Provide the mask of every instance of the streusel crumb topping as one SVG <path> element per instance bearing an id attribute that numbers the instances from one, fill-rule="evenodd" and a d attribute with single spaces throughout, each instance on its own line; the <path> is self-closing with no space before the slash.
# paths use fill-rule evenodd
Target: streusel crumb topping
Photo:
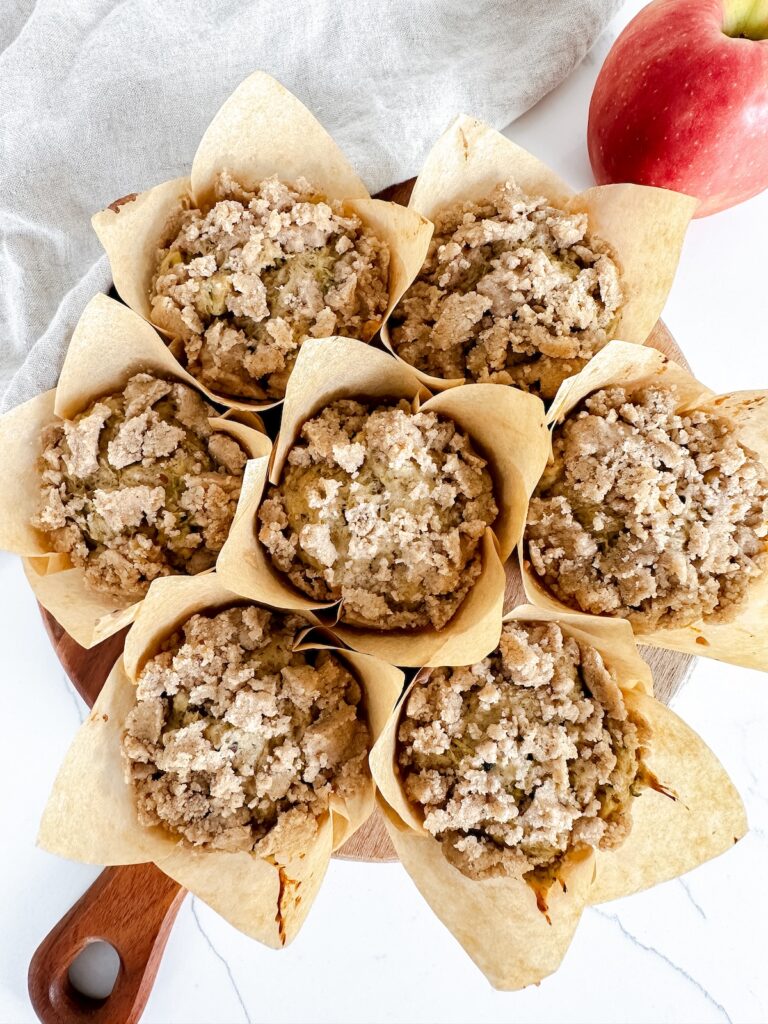
<path id="1" fill-rule="evenodd" d="M 469 440 L 450 419 L 430 412 L 413 412 L 406 401 L 370 407 L 356 401 L 338 400 L 307 421 L 289 455 L 279 483 L 269 489 L 259 511 L 259 537 L 275 564 L 300 590 L 319 601 L 342 600 L 342 621 L 382 629 L 432 627 L 440 629 L 451 619 L 481 571 L 481 538 L 498 514 L 486 461 L 473 451 Z"/>
<path id="2" fill-rule="evenodd" d="M 136 705 L 126 719 L 122 748 L 127 781 L 134 787 L 141 825 L 165 827 L 194 845 L 230 851 L 253 851 L 264 857 L 288 850 L 304 849 L 317 833 L 318 819 L 328 811 L 331 796 L 352 797 L 369 778 L 367 759 L 370 738 L 358 682 L 331 651 L 294 651 L 297 634 L 307 626 L 306 620 L 252 605 L 192 616 L 144 667 L 137 681 Z"/>
<path id="3" fill-rule="evenodd" d="M 217 414 L 192 388 L 140 373 L 129 380 L 123 391 L 101 399 L 73 419 L 46 426 L 42 435 L 40 508 L 32 524 L 46 533 L 54 551 L 68 554 L 74 566 L 83 568 L 87 584 L 95 590 L 121 597 L 141 597 L 155 578 L 176 573 L 195 574 L 211 567 L 227 536 L 235 512 L 247 455 L 230 435 L 213 430 L 208 418 Z"/>
<path id="4" fill-rule="evenodd" d="M 217 179 L 214 204 L 209 210 L 194 209 L 187 200 L 167 231 L 168 244 L 160 250 L 150 293 L 152 322 L 173 337 L 172 350 L 196 378 L 215 392 L 256 399 L 282 398 L 301 343 L 308 337 L 326 337 L 337 334 L 368 340 L 377 332 L 388 303 L 389 248 L 353 212 L 344 210 L 339 202 L 325 199 L 303 178 L 290 185 L 273 177 L 263 180 L 254 191 L 245 190 L 225 171 Z"/>
<path id="5" fill-rule="evenodd" d="M 425 829 L 440 841 L 445 857 L 469 878 L 552 873 L 567 852 L 583 845 L 606 849 L 618 847 L 631 829 L 631 800 L 640 768 L 640 740 L 637 726 L 629 719 L 620 688 L 597 650 L 566 635 L 556 623 L 504 623 L 499 647 L 481 662 L 467 667 L 436 669 L 414 686 L 407 700 L 398 731 L 397 761 L 407 797 L 423 812 Z"/>
<path id="6" fill-rule="evenodd" d="M 607 244 L 591 234 L 586 213 L 567 213 L 549 205 L 544 198 L 525 195 L 512 181 L 506 181 L 483 202 L 461 202 L 438 213 L 427 259 L 418 277 L 392 315 L 391 334 L 394 348 L 405 361 L 434 376 L 513 385 L 551 400 L 562 380 L 578 371 L 610 339 L 624 299 L 617 261 Z"/>
<path id="7" fill-rule="evenodd" d="M 751 584 L 768 566 L 768 472 L 754 453 L 740 444 L 732 423 L 705 410 L 678 413 L 675 390 L 651 386 L 632 394 L 619 386 L 596 392 L 568 416 L 554 434 L 554 462 L 543 478 L 530 505 L 526 535 L 527 550 L 533 570 L 549 590 L 564 603 L 588 612 L 628 618 L 639 632 L 689 625 L 697 620 L 728 621 L 739 611 Z"/>

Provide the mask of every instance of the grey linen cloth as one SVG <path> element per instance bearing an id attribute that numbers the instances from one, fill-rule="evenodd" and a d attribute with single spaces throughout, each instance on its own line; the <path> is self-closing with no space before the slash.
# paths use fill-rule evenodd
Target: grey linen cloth
<path id="1" fill-rule="evenodd" d="M 89 223 L 92 214 L 118 197 L 187 173 L 200 137 L 223 100 L 256 68 L 269 72 L 296 94 L 332 133 L 372 192 L 416 174 L 427 151 L 457 112 L 473 115 L 503 128 L 559 83 L 581 60 L 620 2 L 615 0 L 213 0 L 1 0 L 0 11 L 0 388 L 4 410 L 55 384 L 68 339 L 88 299 L 110 285 L 109 267 Z"/>

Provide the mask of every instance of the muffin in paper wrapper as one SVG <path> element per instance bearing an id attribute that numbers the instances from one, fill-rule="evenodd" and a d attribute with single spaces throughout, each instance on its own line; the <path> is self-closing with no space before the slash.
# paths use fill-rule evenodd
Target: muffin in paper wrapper
<path id="1" fill-rule="evenodd" d="M 399 858 L 426 901 L 496 989 L 515 990 L 540 981 L 560 966 L 585 907 L 631 894 L 677 876 L 727 850 L 747 832 L 744 807 L 725 770 L 703 741 L 672 711 L 654 698 L 650 670 L 637 652 L 628 622 L 575 614 L 550 612 L 526 604 L 505 615 L 504 621 L 556 622 L 565 633 L 596 648 L 620 685 L 628 711 L 648 727 L 644 762 L 656 780 L 631 802 L 632 828 L 621 847 L 603 851 L 589 847 L 568 851 L 540 910 L 536 891 L 524 880 L 502 877 L 473 881 L 452 865 L 443 854 L 440 843 L 424 829 L 420 812 L 407 800 L 396 763 L 397 732 L 411 683 L 372 750 L 370 761 L 387 830 Z"/>
<path id="2" fill-rule="evenodd" d="M 306 341 L 301 349 L 287 389 L 281 428 L 271 458 L 258 459 L 248 465 L 234 524 L 217 562 L 217 572 L 228 587 L 250 598 L 277 607 L 318 615 L 346 645 L 397 665 L 410 666 L 463 664 L 483 658 L 498 643 L 505 588 L 504 564 L 519 541 L 525 521 L 530 495 L 546 464 L 549 443 L 542 401 L 519 390 L 488 384 L 472 385 L 430 397 L 409 367 L 381 351 L 347 338 Z M 450 418 L 467 434 L 475 450 L 487 460 L 499 514 L 482 539 L 483 570 L 452 618 L 442 629 L 386 630 L 352 627 L 339 621 L 339 603 L 320 603 L 299 592 L 273 565 L 258 537 L 257 514 L 267 482 L 278 483 L 287 456 L 305 421 L 331 402 L 341 398 L 365 400 L 406 399 L 416 409 L 438 412 Z"/>
<path id="3" fill-rule="evenodd" d="M 735 428 L 738 441 L 756 453 L 762 464 L 768 469 L 768 391 L 741 391 L 719 396 L 698 381 L 686 370 L 650 346 L 641 348 L 614 340 L 594 357 L 580 373 L 563 382 L 547 414 L 547 421 L 553 429 L 588 395 L 599 389 L 616 385 L 632 387 L 652 385 L 675 386 L 679 397 L 678 413 L 701 409 L 730 421 Z M 750 582 L 745 600 L 738 606 L 731 621 L 696 621 L 687 626 L 636 632 L 640 643 L 693 655 L 699 655 L 746 667 L 768 670 L 768 570 Z M 527 558 L 524 538 L 519 549 L 522 579 L 527 599 L 536 606 L 558 613 L 575 610 L 560 601 L 540 583 Z"/>
<path id="4" fill-rule="evenodd" d="M 87 306 L 74 330 L 57 387 L 9 411 L 0 421 L 0 547 L 23 556 L 26 575 L 38 600 L 79 644 L 88 649 L 133 621 L 141 603 L 130 599 L 122 600 L 86 587 L 83 569 L 73 567 L 67 555 L 53 552 L 45 535 L 30 524 L 40 501 L 40 475 L 37 464 L 41 449 L 41 430 L 58 419 L 71 419 L 100 397 L 123 388 L 131 376 L 144 371 L 187 384 L 199 391 L 196 381 L 180 367 L 151 326 L 125 306 L 99 294 Z M 236 439 L 251 459 L 266 456 L 272 448 L 258 417 L 251 413 L 226 414 L 210 418 L 211 425 Z"/>
<path id="5" fill-rule="evenodd" d="M 460 201 L 480 201 L 489 197 L 495 187 L 511 179 L 528 196 L 543 196 L 550 205 L 569 213 L 587 213 L 590 233 L 610 245 L 621 272 L 624 301 L 612 333 L 613 337 L 640 344 L 646 341 L 661 314 L 676 271 L 685 234 L 697 201 L 675 191 L 626 183 L 595 186 L 577 194 L 542 161 L 479 120 L 461 114 L 431 149 L 413 188 L 408 208 L 433 221 L 440 211 Z M 464 384 L 464 378 L 439 378 L 414 368 L 420 380 L 433 391 Z M 394 354 L 387 325 L 381 333 L 384 343 Z"/>
<path id="6" fill-rule="evenodd" d="M 134 691 L 138 673 L 163 640 L 192 615 L 244 604 L 241 597 L 225 589 L 214 573 L 193 577 L 170 577 L 154 582 L 127 639 L 123 657 L 117 661 L 89 716 L 76 735 L 56 779 L 41 822 L 38 844 L 48 851 L 81 862 L 111 865 L 151 862 L 213 908 L 239 930 L 275 949 L 288 944 L 297 934 L 319 889 L 331 856 L 367 819 L 374 808 L 374 786 L 370 778 L 352 799 L 331 798 L 331 810 L 320 819 L 317 836 L 311 847 L 286 849 L 266 859 L 244 851 L 232 852 L 197 848 L 160 827 L 140 826 L 132 790 L 125 780 L 120 747 L 125 718 L 135 704 Z M 297 644 L 297 649 L 329 649 L 342 659 L 360 684 L 372 738 L 378 737 L 403 687 L 401 671 L 374 658 L 308 640 Z"/>
<path id="7" fill-rule="evenodd" d="M 191 176 L 174 179 L 116 202 L 92 218 L 93 226 L 109 258 L 115 287 L 124 301 L 145 319 L 150 320 L 150 288 L 157 261 L 158 250 L 165 239 L 170 220 L 183 199 L 191 197 L 195 206 L 212 200 L 216 177 L 225 170 L 242 186 L 249 190 L 272 174 L 288 184 L 303 176 L 326 198 L 340 201 L 346 210 L 353 213 L 389 247 L 390 259 L 387 308 L 384 321 L 418 273 L 425 258 L 432 232 L 432 224 L 411 209 L 371 198 L 365 186 L 332 138 L 300 101 L 268 74 L 259 71 L 246 78 L 223 104 L 203 136 L 192 163 Z M 249 399 L 217 394 L 198 382 L 197 386 L 213 401 L 233 408 L 264 409 L 280 404 L 281 399 Z"/>

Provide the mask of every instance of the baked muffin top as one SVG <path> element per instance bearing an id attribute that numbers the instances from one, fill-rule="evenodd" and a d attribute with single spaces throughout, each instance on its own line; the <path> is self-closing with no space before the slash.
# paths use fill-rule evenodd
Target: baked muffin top
<path id="1" fill-rule="evenodd" d="M 548 590 L 564 603 L 589 613 L 627 617 L 638 632 L 681 627 L 697 621 L 728 621 L 745 601 L 750 584 L 768 566 L 768 471 L 751 451 L 739 443 L 733 423 L 708 411 L 678 413 L 675 389 L 653 386 L 631 392 L 619 386 L 596 391 L 568 415 L 553 437 L 554 461 L 542 479 L 530 504 L 525 539 L 532 570 Z"/>
<path id="2" fill-rule="evenodd" d="M 481 538 L 498 514 L 486 461 L 473 451 L 469 440 L 450 418 L 431 412 L 414 412 L 406 401 L 371 404 L 339 399 L 305 422 L 289 454 L 279 483 L 269 487 L 258 513 L 259 537 L 274 565 L 299 589 L 318 601 L 341 601 L 342 622 L 379 629 L 442 628 L 451 619 L 481 571 Z"/>
<path id="3" fill-rule="evenodd" d="M 510 180 L 498 186 L 486 200 L 453 204 L 439 213 L 427 258 L 419 276 L 391 315 L 390 328 L 393 348 L 408 363 L 433 376 L 513 385 L 551 400 L 563 380 L 578 371 L 611 337 L 624 300 L 619 267 L 608 245 L 590 233 L 587 214 L 565 212 L 549 205 L 544 198 L 526 195 Z"/>
<path id="4" fill-rule="evenodd" d="M 641 747 L 639 729 L 628 717 L 621 690 L 596 649 L 565 634 L 557 624 L 512 622 L 504 623 L 498 648 L 481 662 L 467 667 L 437 669 L 415 684 L 406 700 L 398 730 L 397 765 L 407 798 L 424 814 L 424 828 L 440 842 L 445 857 L 468 877 L 478 879 L 499 876 L 551 878 L 567 852 L 585 846 L 608 848 L 620 845 L 631 828 L 631 797 L 639 784 Z"/>
<path id="5" fill-rule="evenodd" d="M 40 508 L 32 524 L 45 533 L 54 551 L 68 554 L 74 566 L 82 568 L 91 589 L 121 597 L 141 598 L 154 578 L 177 573 L 195 574 L 211 567 L 227 536 L 235 512 L 247 455 L 230 435 L 213 429 L 208 419 L 218 413 L 192 389 L 145 373 L 132 376 L 122 391 L 99 399 L 76 417 L 47 426 L 42 435 Z"/>
<path id="6" fill-rule="evenodd" d="M 377 331 L 388 304 L 389 249 L 352 211 L 345 211 L 339 202 L 325 199 L 303 178 L 290 185 L 273 177 L 263 180 L 252 192 L 243 188 L 226 172 L 217 179 L 214 205 L 204 211 L 185 203 L 167 229 L 150 292 L 152 322 L 171 336 L 173 352 L 199 381 L 218 394 L 262 400 L 282 398 L 301 343 L 307 337 L 325 337 L 338 334 L 369 340 Z"/>
<path id="7" fill-rule="evenodd" d="M 190 617 L 146 664 L 137 680 L 136 705 L 126 719 L 122 748 L 126 776 L 136 795 L 139 819 L 143 825 L 164 827 L 194 845 L 218 849 L 254 851 L 261 856 L 306 847 L 317 833 L 318 819 L 328 811 L 331 796 L 352 797 L 369 778 L 367 759 L 370 738 L 359 685 L 344 664 L 330 651 L 294 651 L 297 636 L 308 624 L 303 618 L 249 605 Z"/>

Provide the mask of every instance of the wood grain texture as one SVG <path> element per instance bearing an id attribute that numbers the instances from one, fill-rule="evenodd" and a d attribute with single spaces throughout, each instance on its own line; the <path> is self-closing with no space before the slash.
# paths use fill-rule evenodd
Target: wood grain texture
<path id="1" fill-rule="evenodd" d="M 33 955 L 29 968 L 28 987 L 33 1008 L 43 1024 L 135 1024 L 139 1021 L 154 981 L 170 931 L 186 892 L 151 863 L 106 869 L 49 934 Z M 109 942 L 119 955 L 120 965 L 113 990 L 107 998 L 99 1000 L 84 996 L 73 987 L 68 976 L 69 967 L 86 945 L 97 940 Z"/>
<path id="2" fill-rule="evenodd" d="M 29 991 L 33 1007 L 43 1024 L 78 1024 L 87 1020 L 96 1024 L 137 1024 L 148 998 L 173 921 L 186 891 L 151 864 L 107 868 L 45 939 L 32 957 L 29 972 Z M 126 629 L 89 650 L 81 648 L 44 609 L 40 611 L 55 653 L 78 692 L 91 707 L 124 645 Z M 120 968 L 113 992 L 104 1000 L 87 999 L 75 990 L 68 979 L 68 967 L 88 943 L 100 938 L 112 943 L 120 957 Z M 335 855 L 340 859 L 377 862 L 397 860 L 378 810 Z M 656 696 L 668 703 L 689 676 L 694 658 L 672 652 L 641 647 L 641 653 L 653 670 Z M 688 363 L 661 320 L 647 342 L 687 367 Z M 505 612 L 523 600 L 519 570 L 513 558 L 507 566 Z M 414 183 L 407 181 L 384 190 L 378 197 L 406 204 Z"/>

